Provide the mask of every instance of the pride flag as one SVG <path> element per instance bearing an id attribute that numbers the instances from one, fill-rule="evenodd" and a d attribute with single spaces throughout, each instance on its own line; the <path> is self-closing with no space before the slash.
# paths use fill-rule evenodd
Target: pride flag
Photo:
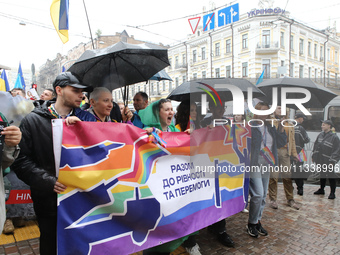
<path id="1" fill-rule="evenodd" d="M 8 91 L 10 90 L 9 83 L 7 77 L 6 72 L 4 69 L 1 74 L 0 81 L 0 91 Z"/>
<path id="2" fill-rule="evenodd" d="M 302 149 L 298 155 L 298 158 L 300 162 L 306 162 L 307 161 L 307 157 L 304 149 Z"/>
<path id="3" fill-rule="evenodd" d="M 250 165 L 250 143 L 251 131 L 249 127 L 217 127 L 213 129 L 198 129 L 189 135 L 183 132 L 163 132 L 163 139 L 168 143 L 166 148 L 148 142 L 148 136 L 145 131 L 133 126 L 120 123 L 79 122 L 69 127 L 56 119 L 53 126 L 55 159 L 60 168 L 58 180 L 67 186 L 66 191 L 58 195 L 58 254 L 80 254 L 101 255 L 113 250 L 115 254 L 131 254 L 187 235 L 243 210 L 248 196 L 249 179 L 245 178 L 244 167 Z M 232 133 L 233 139 L 229 139 L 228 133 Z M 62 141 L 58 150 L 57 141 Z"/>
<path id="4" fill-rule="evenodd" d="M 69 24 L 68 18 L 69 14 L 69 0 L 53 0 L 50 9 L 50 13 L 53 24 L 60 38 L 64 44 L 69 41 L 69 34 L 68 36 Z"/>

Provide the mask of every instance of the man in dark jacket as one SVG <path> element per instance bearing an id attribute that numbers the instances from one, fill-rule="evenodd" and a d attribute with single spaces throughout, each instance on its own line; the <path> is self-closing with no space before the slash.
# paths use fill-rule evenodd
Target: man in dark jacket
<path id="1" fill-rule="evenodd" d="M 313 150 L 312 159 L 315 164 L 316 172 L 320 172 L 320 189 L 313 193 L 316 195 L 324 195 L 325 193 L 324 189 L 326 184 L 326 178 L 328 178 L 330 185 L 331 190 L 328 199 L 335 199 L 336 181 L 335 166 L 340 158 L 340 140 L 338 136 L 330 129 L 335 126 L 331 120 L 326 120 L 322 122 L 322 132 L 318 136 L 314 144 Z M 327 166 L 326 173 L 324 167 L 324 166 Z"/>
<path id="2" fill-rule="evenodd" d="M 293 175 L 297 186 L 297 194 L 302 196 L 303 194 L 303 190 L 304 180 L 306 177 L 304 172 L 303 169 L 304 162 L 303 161 L 303 157 L 301 157 L 301 154 L 303 154 L 304 145 L 308 143 L 310 140 L 306 131 L 302 125 L 303 121 L 307 118 L 306 117 L 303 113 L 299 113 L 295 115 L 296 126 L 294 127 L 295 131 L 295 141 L 297 154 L 300 155 L 299 158 L 299 162 L 293 161 L 296 165 L 296 171 Z"/>
<path id="3" fill-rule="evenodd" d="M 20 179 L 30 186 L 34 209 L 37 217 L 40 231 L 40 254 L 45 255 L 56 254 L 57 200 L 57 193 L 63 192 L 67 187 L 59 182 L 56 176 L 55 160 L 53 150 L 52 126 L 51 122 L 53 118 L 66 119 L 69 117 L 75 118 L 76 117 L 83 121 L 96 121 L 95 117 L 88 112 L 82 111 L 79 107 L 82 100 L 82 91 L 91 91 L 92 87 L 81 85 L 78 79 L 70 72 L 65 72 L 58 75 L 53 84 L 55 92 L 57 96 L 56 101 L 46 101 L 41 107 L 37 107 L 21 121 L 20 127 L 22 134 L 22 139 L 20 143 L 21 150 L 19 156 L 13 164 L 12 168 Z"/>

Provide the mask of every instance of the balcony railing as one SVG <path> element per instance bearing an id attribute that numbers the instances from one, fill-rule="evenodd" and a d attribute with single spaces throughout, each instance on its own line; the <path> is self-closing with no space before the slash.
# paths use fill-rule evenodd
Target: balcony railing
<path id="1" fill-rule="evenodd" d="M 280 48 L 278 40 L 274 42 L 267 42 L 257 43 L 256 49 L 256 53 L 274 53 L 278 51 L 279 51 Z"/>

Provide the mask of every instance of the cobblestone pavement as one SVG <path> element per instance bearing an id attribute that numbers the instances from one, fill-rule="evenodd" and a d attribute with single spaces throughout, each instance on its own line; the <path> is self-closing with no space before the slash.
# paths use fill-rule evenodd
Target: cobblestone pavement
<path id="1" fill-rule="evenodd" d="M 202 229 L 197 237 L 197 240 L 200 246 L 202 255 L 239 254 L 302 254 L 306 255 L 311 254 L 340 254 L 340 189 L 338 188 L 336 194 L 337 198 L 334 200 L 327 199 L 329 192 L 329 186 L 326 187 L 326 195 L 318 196 L 313 194 L 319 187 L 315 185 L 305 185 L 304 192 L 304 196 L 295 195 L 295 200 L 301 204 L 301 209 L 298 210 L 288 207 L 286 203 L 282 184 L 279 184 L 278 191 L 278 201 L 279 207 L 277 210 L 269 208 L 267 203 L 262 220 L 262 225 L 268 230 L 269 235 L 265 237 L 253 238 L 246 233 L 247 213 L 239 213 L 227 219 L 227 232 L 233 239 L 235 243 L 235 248 L 228 248 L 220 245 L 210 233 L 206 229 Z M 37 238 L 0 246 L 0 254 L 14 255 L 15 254 L 39 254 L 38 249 L 39 242 Z M 184 248 L 180 247 L 171 255 L 187 254 Z M 140 255 L 143 253 L 140 252 L 133 255 Z M 112 254 L 116 255 L 113 251 Z"/>

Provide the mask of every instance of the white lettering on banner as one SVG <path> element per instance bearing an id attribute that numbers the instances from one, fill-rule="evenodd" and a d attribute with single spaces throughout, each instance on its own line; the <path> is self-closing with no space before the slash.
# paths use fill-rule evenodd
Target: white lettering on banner
<path id="1" fill-rule="evenodd" d="M 174 157 L 174 155 L 161 157 L 156 163 L 156 173 L 152 174 L 147 184 L 157 200 L 162 204 L 162 213 L 166 216 L 171 214 L 179 210 L 189 204 L 198 201 L 212 199 L 215 191 L 214 188 L 215 184 L 213 180 L 214 174 L 207 172 L 194 170 L 196 165 L 202 165 L 211 162 L 211 167 L 213 164 L 206 153 L 202 155 L 188 156 L 179 155 Z"/>

